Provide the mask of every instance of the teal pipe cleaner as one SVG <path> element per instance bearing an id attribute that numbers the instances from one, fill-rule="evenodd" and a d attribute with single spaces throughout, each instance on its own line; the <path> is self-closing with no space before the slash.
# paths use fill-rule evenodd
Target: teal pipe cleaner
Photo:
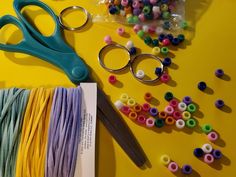
<path id="1" fill-rule="evenodd" d="M 22 126 L 23 120 L 24 115 L 30 92 L 29 90 L 20 89 L 14 88 L 10 89 L 8 89 L 0 90 L 0 177 L 14 177 L 15 175 L 15 169 L 18 147 L 19 145 Z"/>

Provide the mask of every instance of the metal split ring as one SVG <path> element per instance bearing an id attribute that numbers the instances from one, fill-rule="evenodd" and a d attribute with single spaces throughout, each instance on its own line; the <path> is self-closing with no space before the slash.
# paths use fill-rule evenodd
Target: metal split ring
<path id="1" fill-rule="evenodd" d="M 134 77 L 135 78 L 139 81 L 143 83 L 149 84 L 152 83 L 157 82 L 160 78 L 164 71 L 164 66 L 161 59 L 158 57 L 154 55 L 150 54 L 139 54 L 137 55 L 133 58 L 132 59 L 128 49 L 125 47 L 119 44 L 109 44 L 105 46 L 99 51 L 98 58 L 98 60 L 101 66 L 106 70 L 110 72 L 118 73 L 119 72 L 124 70 L 128 68 L 130 69 L 130 71 Z M 146 58 L 150 58 L 154 59 L 159 62 L 160 62 L 161 74 L 155 78 L 153 79 L 146 79 L 137 77 L 135 71 L 134 65 L 136 61 L 143 59 L 145 59 Z M 122 67 L 117 69 L 113 69 L 109 68 L 104 64 L 103 57 L 104 52 L 108 51 L 115 48 L 123 49 L 126 53 L 127 52 L 129 56 L 129 59 L 127 63 Z"/>
<path id="2" fill-rule="evenodd" d="M 63 28 L 70 31 L 75 31 L 83 29 L 87 24 L 89 21 L 90 17 L 90 13 L 84 8 L 80 6 L 71 6 L 69 7 L 68 7 L 64 9 L 60 12 L 59 18 L 59 22 L 62 27 Z M 64 24 L 63 19 L 64 14 L 68 12 L 68 11 L 72 11 L 74 10 L 81 10 L 86 15 L 86 19 L 84 23 L 81 26 L 77 27 L 70 27 Z"/>
<path id="3" fill-rule="evenodd" d="M 130 66 L 130 57 L 131 57 L 128 49 L 125 47 L 119 44 L 109 44 L 105 46 L 99 51 L 98 58 L 100 65 L 106 70 L 110 72 L 112 72 L 116 73 L 124 70 L 128 67 Z M 117 69 L 113 69 L 109 68 L 104 64 L 103 60 L 103 56 L 104 52 L 108 51 L 109 50 L 113 49 L 116 48 L 122 49 L 128 54 L 129 58 L 128 62 L 122 67 Z"/>

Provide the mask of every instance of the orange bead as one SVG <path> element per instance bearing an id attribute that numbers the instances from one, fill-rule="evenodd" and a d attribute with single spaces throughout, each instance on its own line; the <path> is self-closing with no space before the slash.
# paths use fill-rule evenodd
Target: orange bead
<path id="1" fill-rule="evenodd" d="M 135 120 L 137 117 L 138 116 L 136 112 L 130 111 L 132 112 L 130 112 L 128 117 L 133 120 Z"/>
<path id="2" fill-rule="evenodd" d="M 134 111 L 138 113 L 142 111 L 142 107 L 141 106 L 137 104 L 137 105 L 134 106 Z"/>
<path id="3" fill-rule="evenodd" d="M 114 0 L 114 5 L 120 5 L 121 1 L 119 0 Z"/>
<path id="4" fill-rule="evenodd" d="M 167 125 L 171 125 L 175 124 L 175 120 L 172 116 L 168 116 L 165 120 L 165 122 Z"/>
<path id="5" fill-rule="evenodd" d="M 127 14 L 131 14 L 132 12 L 131 6 L 128 6 L 124 8 L 125 13 Z"/>
<path id="6" fill-rule="evenodd" d="M 167 115 L 167 113 L 163 111 L 162 111 L 158 113 L 158 117 L 164 119 L 166 119 Z"/>
<path id="7" fill-rule="evenodd" d="M 146 94 L 145 92 L 144 99 L 147 101 L 151 101 L 152 97 L 152 94 L 148 92 Z"/>

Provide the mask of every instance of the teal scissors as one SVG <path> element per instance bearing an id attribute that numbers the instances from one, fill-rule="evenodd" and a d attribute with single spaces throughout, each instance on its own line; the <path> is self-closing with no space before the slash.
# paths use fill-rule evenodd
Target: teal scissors
<path id="1" fill-rule="evenodd" d="M 77 85 L 81 82 L 93 82 L 93 79 L 89 77 L 89 72 L 88 68 L 84 62 L 68 44 L 63 39 L 59 21 L 57 16 L 52 9 L 42 2 L 37 0 L 14 0 L 14 9 L 18 17 L 19 18 L 14 17 L 10 15 L 6 15 L 0 18 L 0 29 L 4 26 L 8 24 L 13 24 L 17 26 L 23 33 L 23 38 L 21 42 L 15 45 L 0 44 L 0 49 L 5 51 L 14 52 L 19 52 L 28 54 L 34 56 L 52 64 L 56 66 L 65 72 L 65 73 L 72 82 Z M 140 167 L 146 164 L 147 159 L 145 154 L 134 136 L 119 114 L 115 110 L 111 105 L 105 94 L 102 90 L 98 88 L 98 97 L 97 110 L 98 118 L 103 122 L 105 126 L 131 159 L 136 165 Z M 21 10 L 25 7 L 30 5 L 38 6 L 43 9 L 50 14 L 56 24 L 54 32 L 50 37 L 44 36 L 37 31 L 27 20 L 22 14 Z"/>

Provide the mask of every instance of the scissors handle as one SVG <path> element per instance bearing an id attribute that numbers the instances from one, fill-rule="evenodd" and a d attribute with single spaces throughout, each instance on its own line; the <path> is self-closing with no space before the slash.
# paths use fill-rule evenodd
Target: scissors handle
<path id="1" fill-rule="evenodd" d="M 20 29 L 23 33 L 24 37 L 22 41 L 19 43 L 15 45 L 4 44 L 0 44 L 0 49 L 3 50 L 13 52 L 19 52 L 29 54 L 35 56 L 44 60 L 58 67 L 64 71 L 72 82 L 75 84 L 77 84 L 88 79 L 88 70 L 86 66 L 81 59 L 75 52 L 71 53 L 63 53 L 46 47 L 33 38 L 24 25 L 16 18 L 10 15 L 7 15 L 0 18 L 0 29 L 4 26 L 8 24 L 13 24 L 20 28 Z"/>
<path id="2" fill-rule="evenodd" d="M 44 3 L 38 0 L 14 0 L 14 4 L 13 5 L 16 13 L 18 17 L 24 24 L 31 33 L 33 37 L 49 48 L 50 48 L 57 51 L 61 51 L 65 53 L 69 52 L 67 53 L 73 52 L 73 49 L 66 44 L 62 36 L 62 34 L 58 17 L 56 15 L 51 8 Z M 40 7 L 46 11 L 53 19 L 55 23 L 55 28 L 54 33 L 50 36 L 44 36 L 35 29 L 22 14 L 21 11 L 24 7 L 28 6 L 31 5 L 32 5 Z"/>

